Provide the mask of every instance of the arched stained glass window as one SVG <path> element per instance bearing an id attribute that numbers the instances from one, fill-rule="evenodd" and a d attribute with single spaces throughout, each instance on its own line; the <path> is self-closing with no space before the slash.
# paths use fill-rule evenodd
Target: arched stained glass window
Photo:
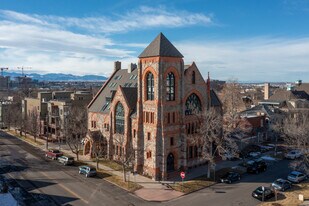
<path id="1" fill-rule="evenodd" d="M 198 96 L 194 93 L 192 93 L 187 99 L 185 105 L 186 106 L 185 115 L 190 115 L 194 113 L 194 112 L 198 112 L 202 111 L 201 101 L 200 100 Z"/>
<path id="2" fill-rule="evenodd" d="M 192 71 L 192 84 L 195 84 L 195 71 Z"/>
<path id="3" fill-rule="evenodd" d="M 115 127 L 116 131 L 115 132 L 120 134 L 124 134 L 124 110 L 123 105 L 119 102 L 116 107 L 115 116 Z"/>
<path id="4" fill-rule="evenodd" d="M 152 73 L 150 71 L 147 75 L 147 100 L 154 100 L 154 77 Z"/>
<path id="5" fill-rule="evenodd" d="M 166 96 L 167 94 L 166 99 L 168 101 L 174 101 L 175 99 L 175 77 L 173 73 L 171 72 L 167 75 L 166 84 Z"/>

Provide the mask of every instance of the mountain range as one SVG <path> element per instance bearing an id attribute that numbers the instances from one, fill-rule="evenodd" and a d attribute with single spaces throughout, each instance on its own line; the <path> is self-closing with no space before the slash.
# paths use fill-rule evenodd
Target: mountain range
<path id="1" fill-rule="evenodd" d="M 95 75 L 88 75 L 80 76 L 71 74 L 55 73 L 40 74 L 36 73 L 25 73 L 26 76 L 39 81 L 103 81 L 107 79 L 105 76 Z M 6 76 L 10 76 L 11 78 L 12 79 L 16 77 L 21 76 L 21 73 L 13 72 L 3 72 L 3 75 Z"/>

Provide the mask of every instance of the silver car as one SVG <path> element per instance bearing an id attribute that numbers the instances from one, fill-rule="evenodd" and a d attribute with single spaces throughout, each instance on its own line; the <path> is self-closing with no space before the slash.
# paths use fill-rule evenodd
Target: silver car
<path id="1" fill-rule="evenodd" d="M 302 156 L 302 155 L 301 151 L 297 150 L 292 150 L 290 151 L 284 156 L 288 159 L 296 159 Z"/>
<path id="2" fill-rule="evenodd" d="M 307 175 L 304 174 L 300 172 L 296 171 L 292 171 L 288 176 L 287 179 L 292 182 L 294 183 L 298 183 L 303 181 L 307 179 L 308 178 Z"/>
<path id="3" fill-rule="evenodd" d="M 87 166 L 80 166 L 79 169 L 79 174 L 84 174 L 87 176 L 85 177 L 96 176 L 97 173 L 95 168 Z"/>
<path id="4" fill-rule="evenodd" d="M 277 190 L 284 191 L 291 188 L 292 186 L 290 182 L 286 180 L 280 178 L 280 179 L 275 180 L 271 185 L 271 187 Z"/>

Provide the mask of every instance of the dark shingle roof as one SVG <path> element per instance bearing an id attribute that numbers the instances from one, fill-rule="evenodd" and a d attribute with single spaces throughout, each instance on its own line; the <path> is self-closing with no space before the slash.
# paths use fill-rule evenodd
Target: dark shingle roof
<path id="1" fill-rule="evenodd" d="M 128 106 L 132 109 L 134 109 L 136 107 L 137 101 L 137 88 L 122 87 L 124 88 L 122 88 L 123 92 L 123 93 L 125 97 L 128 102 Z"/>
<path id="2" fill-rule="evenodd" d="M 174 46 L 161 32 L 145 49 L 139 56 L 139 58 L 150 57 L 158 56 L 167 57 L 178 57 L 183 58 L 183 56 Z"/>
<path id="3" fill-rule="evenodd" d="M 257 115 L 259 113 L 264 113 L 268 116 L 270 116 L 274 115 L 274 112 L 266 105 L 258 105 L 254 107 L 246 110 L 242 111 L 240 114 L 244 116 Z"/>
<path id="4" fill-rule="evenodd" d="M 301 85 L 296 87 L 295 89 L 298 91 L 305 91 L 308 95 L 309 93 L 309 83 L 302 83 Z"/>
<path id="5" fill-rule="evenodd" d="M 216 106 L 214 107 L 219 106 L 221 107 L 222 106 L 221 102 L 218 97 L 216 93 L 212 90 L 210 90 L 210 96 L 211 102 L 211 106 Z"/>
<path id="6" fill-rule="evenodd" d="M 305 99 L 309 100 L 309 95 L 304 91 L 294 91 L 280 90 L 282 91 L 278 91 L 272 95 L 269 99 L 270 100 L 275 101 L 273 100 L 280 101 L 285 101 L 293 99 Z"/>
<path id="7" fill-rule="evenodd" d="M 92 101 L 88 106 L 88 110 L 91 112 L 100 112 L 107 113 L 109 112 L 109 108 L 110 106 L 108 102 L 112 101 L 112 99 L 119 85 L 123 87 L 137 87 L 137 78 L 138 76 L 137 69 L 135 69 L 130 73 L 129 74 L 127 69 L 120 69 L 115 72 L 106 82 Z"/>

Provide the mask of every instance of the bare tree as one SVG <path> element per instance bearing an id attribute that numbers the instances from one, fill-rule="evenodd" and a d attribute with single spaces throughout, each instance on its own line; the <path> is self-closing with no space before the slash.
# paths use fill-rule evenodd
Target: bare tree
<path id="1" fill-rule="evenodd" d="M 64 118 L 64 126 L 63 133 L 67 144 L 70 148 L 72 152 L 76 155 L 77 161 L 79 160 L 79 153 L 81 145 L 81 140 L 86 136 L 87 132 L 87 111 L 85 107 L 84 106 L 72 105 L 67 114 Z"/>
<path id="2" fill-rule="evenodd" d="M 243 101 L 242 100 L 240 91 L 241 89 L 237 81 L 238 80 L 232 79 L 225 83 L 225 84 L 223 88 L 221 96 L 222 96 L 221 100 L 223 105 L 223 111 L 225 115 L 229 115 L 232 118 L 236 118 L 238 115 L 239 110 L 240 112 L 240 105 L 243 105 Z"/>
<path id="3" fill-rule="evenodd" d="M 94 157 L 96 161 L 96 168 L 99 169 L 99 163 L 100 159 L 105 158 L 106 158 L 107 150 L 107 143 L 106 139 L 102 134 L 100 131 L 92 131 L 87 134 L 91 137 L 92 144 L 91 153 Z"/>
<path id="4" fill-rule="evenodd" d="M 287 144 L 290 145 L 296 149 L 299 149 L 303 154 L 302 158 L 298 160 L 293 162 L 292 166 L 298 169 L 304 170 L 308 175 L 309 173 L 309 146 L 308 148 L 309 142 L 309 111 L 302 111 L 300 112 L 290 113 L 283 123 L 283 128 L 285 136 L 284 139 Z"/>
<path id="5" fill-rule="evenodd" d="M 27 125 L 28 131 L 32 136 L 33 134 L 33 136 L 36 143 L 36 140 L 38 133 L 40 129 L 40 127 L 39 123 L 40 119 L 38 118 L 40 118 L 38 113 L 36 109 L 33 109 L 30 113 L 27 120 Z"/>
<path id="6" fill-rule="evenodd" d="M 126 182 L 126 174 L 127 170 L 132 168 L 134 161 L 135 156 L 136 148 L 133 148 L 133 145 L 131 139 L 126 139 L 124 135 L 120 134 L 115 134 L 114 137 L 114 142 L 117 145 L 120 145 L 119 150 L 120 151 L 117 151 L 119 157 L 121 157 L 117 160 L 121 163 L 123 172 L 123 181 Z M 116 145 L 116 149 L 116 151 L 118 147 Z"/>
<path id="7" fill-rule="evenodd" d="M 218 156 L 222 156 L 226 153 L 234 154 L 237 150 L 237 146 L 233 139 L 228 136 L 224 134 L 222 126 L 223 126 L 223 120 L 222 115 L 219 111 L 214 108 L 211 108 L 199 114 L 196 114 L 198 121 L 198 126 L 196 131 L 193 131 L 194 134 L 188 135 L 189 140 L 194 144 L 199 146 L 200 154 L 201 158 L 208 162 L 207 173 L 207 177 L 210 178 L 211 167 L 215 167 L 215 158 Z"/>

